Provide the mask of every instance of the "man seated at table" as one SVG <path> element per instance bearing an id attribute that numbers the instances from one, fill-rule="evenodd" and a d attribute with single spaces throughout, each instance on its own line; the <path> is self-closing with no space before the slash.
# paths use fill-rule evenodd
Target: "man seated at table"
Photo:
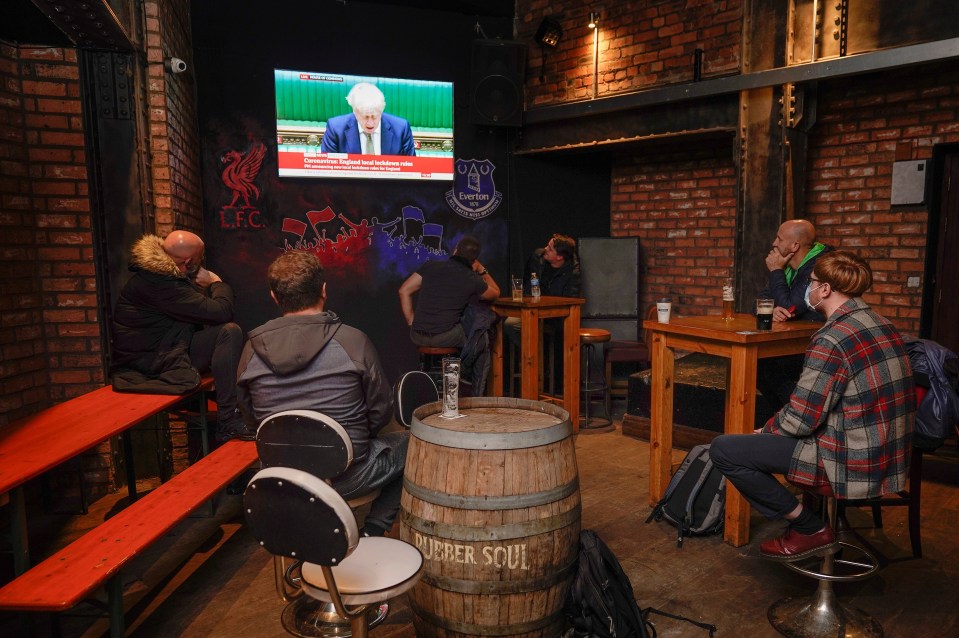
<path id="1" fill-rule="evenodd" d="M 536 249 L 528 260 L 524 274 L 524 294 L 530 295 L 530 282 L 532 273 L 536 273 L 540 283 L 541 295 L 565 297 L 581 297 L 581 270 L 575 238 L 557 233 L 552 236 L 545 247 Z M 521 327 L 521 319 L 517 317 L 509 317 L 504 320 L 503 327 L 505 337 L 515 347 L 520 347 Z M 562 341 L 554 341 L 554 369 L 549 371 L 553 379 L 562 377 Z M 547 320 L 543 322 L 543 333 L 550 336 L 561 331 L 561 320 Z"/>
<path id="2" fill-rule="evenodd" d="M 500 297 L 500 289 L 487 270 L 478 260 L 481 247 L 478 239 L 466 235 L 458 243 L 451 257 L 447 260 L 431 260 L 427 262 L 405 280 L 398 291 L 402 311 L 410 330 L 411 339 L 415 345 L 438 347 L 461 347 L 466 343 L 467 331 L 462 322 L 465 308 L 476 301 L 492 301 Z M 414 293 L 417 297 L 415 312 L 413 300 Z"/>
<path id="3" fill-rule="evenodd" d="M 545 247 L 536 249 L 528 260 L 524 274 L 524 294 L 528 295 L 532 273 L 536 273 L 540 283 L 541 295 L 565 297 L 581 297 L 581 272 L 575 238 L 560 234 L 554 234 Z M 504 320 L 504 333 L 514 345 L 519 345 L 521 330 L 521 319 L 514 317 L 509 317 Z"/>
<path id="4" fill-rule="evenodd" d="M 325 309 L 327 297 L 324 269 L 318 257 L 308 251 L 291 251 L 279 256 L 269 267 L 268 274 L 271 296 L 284 314 L 251 331 L 239 362 L 238 387 L 241 408 L 259 422 L 277 412 L 297 409 L 318 411 L 336 420 L 348 433 L 353 445 L 354 460 L 345 473 L 333 481 L 333 486 L 346 500 L 357 498 L 381 488 L 381 494 L 373 502 L 362 531 L 366 536 L 381 536 L 391 528 L 400 504 L 403 471 L 408 445 L 408 431 L 378 434 L 391 420 L 393 400 L 391 388 L 382 369 L 374 346 L 363 332 L 342 323 L 336 314 Z"/>
<path id="5" fill-rule="evenodd" d="M 819 516 L 807 509 L 774 477 L 783 473 L 794 485 L 829 486 L 839 499 L 868 499 L 905 489 L 915 408 L 912 370 L 902 337 L 890 321 L 872 311 L 860 297 L 871 285 L 873 276 L 867 263 L 851 252 L 835 251 L 819 258 L 812 272 L 808 291 L 809 307 L 826 314 L 827 322 L 810 340 L 801 376 L 789 402 L 754 434 L 718 436 L 709 448 L 713 463 L 760 513 L 770 518 L 785 518 L 789 525 L 783 536 L 761 543 L 760 555 L 773 560 L 793 560 L 832 551 L 836 544 L 834 532 Z"/>
<path id="6" fill-rule="evenodd" d="M 216 439 L 221 442 L 233 438 L 248 440 L 255 438 L 255 431 L 247 427 L 236 406 L 236 366 L 243 343 L 243 330 L 233 321 L 234 295 L 232 288 L 215 274 L 203 267 L 204 245 L 202 238 L 191 232 L 176 229 L 165 238 L 145 234 L 132 247 L 129 269 L 135 274 L 122 286 L 115 308 L 111 374 L 114 388 L 119 391 L 178 394 L 195 388 L 200 382 L 199 372 L 212 371 L 216 388 L 217 416 Z"/>
<path id="7" fill-rule="evenodd" d="M 767 287 L 758 296 L 773 299 L 775 304 L 773 315 L 773 321 L 786 321 L 792 319 L 822 322 L 824 318 L 821 313 L 807 305 L 804 295 L 817 259 L 831 250 L 829 246 L 816 241 L 816 229 L 808 220 L 790 220 L 781 224 L 764 263 L 769 271 Z M 803 363 L 802 355 L 793 355 L 759 360 L 757 371 L 757 387 L 773 411 L 780 409 L 787 401 L 798 379 Z"/>

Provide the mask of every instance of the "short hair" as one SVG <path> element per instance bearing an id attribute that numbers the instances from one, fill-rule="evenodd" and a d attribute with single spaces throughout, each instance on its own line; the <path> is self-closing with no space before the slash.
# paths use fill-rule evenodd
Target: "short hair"
<path id="1" fill-rule="evenodd" d="M 268 277 L 270 289 L 283 313 L 295 312 L 316 306 L 322 297 L 325 280 L 325 272 L 321 261 L 315 254 L 305 251 L 288 251 L 276 258 L 268 268 Z"/>
<path id="2" fill-rule="evenodd" d="M 481 248 L 480 242 L 474 236 L 464 236 L 458 243 L 453 253 L 472 264 L 479 256 Z"/>
<path id="3" fill-rule="evenodd" d="M 849 251 L 836 250 L 821 255 L 816 261 L 813 272 L 817 279 L 824 283 L 829 283 L 834 290 L 852 297 L 858 297 L 871 287 L 873 277 L 871 268 L 861 257 Z"/>
<path id="4" fill-rule="evenodd" d="M 567 261 L 574 261 L 576 253 L 576 240 L 572 237 L 560 234 L 555 234 L 552 236 L 553 246 L 557 254 L 563 257 Z"/>
<path id="5" fill-rule="evenodd" d="M 365 82 L 361 82 L 353 86 L 347 95 L 346 100 L 353 110 L 358 112 L 371 111 L 377 111 L 381 114 L 385 109 L 385 97 L 381 90 L 373 84 Z"/>

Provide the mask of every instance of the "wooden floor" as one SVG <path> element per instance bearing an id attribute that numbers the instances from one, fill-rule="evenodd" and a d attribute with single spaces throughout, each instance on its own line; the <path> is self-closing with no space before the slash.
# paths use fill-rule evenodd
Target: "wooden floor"
<path id="1" fill-rule="evenodd" d="M 815 582 L 758 556 L 758 542 L 779 534 L 783 524 L 752 516 L 752 543 L 739 549 L 728 546 L 718 536 L 688 539 L 682 549 L 676 547 L 674 528 L 665 523 L 644 524 L 650 509 L 647 504 L 648 444 L 621 434 L 619 427 L 610 433 L 578 435 L 576 445 L 583 504 L 582 527 L 595 529 L 618 556 L 632 582 L 640 604 L 717 625 L 720 637 L 777 637 L 766 619 L 766 608 L 781 597 L 811 595 Z M 223 498 L 216 519 L 189 519 L 170 540 L 147 555 L 128 574 L 128 635 L 147 637 L 280 637 L 286 635 L 279 620 L 284 604 L 274 592 L 271 558 L 253 542 L 241 521 L 239 496 Z M 922 533 L 924 558 L 912 559 L 905 524 L 905 508 L 885 508 L 883 530 L 871 529 L 871 518 L 859 510 L 849 514 L 853 527 L 888 559 L 879 574 L 866 582 L 835 585 L 840 599 L 875 616 L 889 637 L 959 636 L 959 617 L 954 608 L 959 585 L 959 489 L 959 453 L 950 446 L 927 458 L 924 465 Z M 393 600 L 393 609 L 386 622 L 371 632 L 372 638 L 411 638 L 415 635 L 405 597 Z M 106 622 L 66 616 L 61 623 L 64 636 L 100 636 L 106 631 Z M 654 618 L 660 638 L 706 636 L 706 632 L 676 620 Z M 7 615 L 0 618 L 0 635 L 11 635 L 17 619 Z M 35 636 L 49 635 L 49 623 L 33 622 Z M 111 506 L 104 498 L 90 514 L 94 519 Z M 95 608 L 85 605 L 81 612 L 91 614 Z"/>

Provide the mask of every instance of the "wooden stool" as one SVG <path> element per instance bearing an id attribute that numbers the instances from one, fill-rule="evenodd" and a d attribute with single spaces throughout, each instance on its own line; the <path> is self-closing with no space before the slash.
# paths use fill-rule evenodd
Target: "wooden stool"
<path id="1" fill-rule="evenodd" d="M 833 582 L 848 582 L 866 579 L 878 571 L 879 562 L 866 548 L 844 541 L 843 537 L 850 534 L 845 528 L 843 519 L 838 513 L 837 501 L 829 486 L 818 488 L 797 486 L 804 490 L 823 497 L 827 523 L 833 528 L 839 541 L 839 553 L 830 553 L 823 557 L 817 568 L 813 562 L 821 559 L 814 557 L 784 563 L 787 567 L 799 573 L 819 580 L 817 591 L 811 598 L 783 598 L 767 609 L 767 617 L 771 625 L 783 635 L 793 638 L 878 638 L 883 636 L 882 628 L 876 620 L 861 610 L 838 602 L 833 589 Z"/>
<path id="2" fill-rule="evenodd" d="M 648 330 L 644 329 L 640 332 L 642 340 L 638 341 L 630 340 L 611 340 L 604 345 L 605 380 L 609 390 L 610 397 L 617 396 L 628 397 L 628 383 L 618 387 L 614 382 L 613 375 L 613 363 L 637 363 L 641 366 L 651 367 L 651 336 Z M 656 317 L 656 304 L 651 304 L 647 310 L 645 318 L 652 319 Z"/>
<path id="3" fill-rule="evenodd" d="M 442 388 L 442 359 L 445 357 L 458 357 L 461 349 L 454 347 L 445 347 L 417 346 L 420 360 L 420 370 L 429 374 L 436 384 L 438 388 Z"/>
<path id="4" fill-rule="evenodd" d="M 591 360 L 594 349 L 594 344 L 609 342 L 612 334 L 607 330 L 598 328 L 581 328 L 579 332 L 580 343 L 585 361 L 585 373 L 581 382 L 581 392 L 585 409 L 585 420 L 579 430 L 602 429 L 607 432 L 612 424 L 609 409 L 609 387 L 606 381 L 592 381 L 591 376 Z M 590 408 L 593 394 L 602 392 L 602 400 L 606 418 L 595 425 L 590 425 Z"/>

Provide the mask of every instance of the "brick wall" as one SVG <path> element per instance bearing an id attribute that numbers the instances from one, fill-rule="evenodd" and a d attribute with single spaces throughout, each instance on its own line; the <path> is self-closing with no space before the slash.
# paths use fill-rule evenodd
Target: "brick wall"
<path id="1" fill-rule="evenodd" d="M 201 235 L 203 229 L 199 150 L 195 93 L 193 84 L 194 70 L 190 29 L 189 0 L 164 0 L 144 3 L 147 19 L 147 48 L 150 136 L 156 227 L 156 232 L 162 236 L 177 228 L 189 229 Z M 183 74 L 171 74 L 164 69 L 164 60 L 176 56 L 186 61 L 189 69 Z"/>
<path id="2" fill-rule="evenodd" d="M 532 44 L 528 63 L 527 98 L 530 107 L 593 98 L 593 31 L 586 27 L 590 10 L 599 10 L 599 52 L 597 97 L 689 81 L 693 78 L 694 52 L 698 47 L 704 51 L 702 73 L 704 78 L 739 72 L 742 25 L 742 0 L 718 2 L 695 0 L 659 0 L 597 4 L 578 2 L 546 2 L 542 0 L 519 0 L 516 4 L 517 19 L 516 39 L 534 43 L 534 35 L 544 15 L 558 20 L 565 31 L 556 49 L 544 49 Z"/>
<path id="3" fill-rule="evenodd" d="M 611 194 L 611 234 L 615 237 L 639 237 L 646 269 L 640 280 L 641 308 L 646 308 L 658 298 L 670 297 L 678 314 L 718 314 L 722 305 L 719 281 L 733 274 L 736 209 L 736 171 L 727 145 L 713 150 L 657 155 L 621 155 L 613 164 Z"/>
<path id="4" fill-rule="evenodd" d="M 818 122 L 811 134 L 807 178 L 807 216 L 816 226 L 822 240 L 832 245 L 853 250 L 867 258 L 874 270 L 875 284 L 864 298 L 881 313 L 894 321 L 901 330 L 918 333 L 922 288 L 907 288 L 907 277 L 919 277 L 923 285 L 928 231 L 926 206 L 890 206 L 891 178 L 897 147 L 905 146 L 910 160 L 930 159 L 935 144 L 959 142 L 959 73 L 954 64 L 943 64 L 820 85 Z"/>
<path id="5" fill-rule="evenodd" d="M 0 302 L 3 314 L 1 335 L 3 352 L 0 424 L 54 403 L 87 392 L 103 383 L 93 257 L 78 68 L 74 49 L 3 46 L 2 60 L 5 90 L 2 109 L 4 174 L 2 183 L 3 267 L 5 274 Z"/>

